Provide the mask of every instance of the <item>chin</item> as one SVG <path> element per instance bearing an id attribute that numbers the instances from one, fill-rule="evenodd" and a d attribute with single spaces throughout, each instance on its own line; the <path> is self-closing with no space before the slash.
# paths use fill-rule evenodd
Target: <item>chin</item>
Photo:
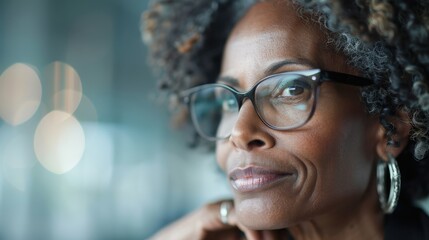
<path id="1" fill-rule="evenodd" d="M 282 204 L 275 203 L 280 200 L 278 197 L 276 202 L 274 199 L 267 199 L 267 195 L 263 197 L 253 197 L 249 198 L 237 197 L 235 200 L 235 208 L 238 221 L 245 226 L 250 229 L 255 230 L 269 230 L 280 229 L 288 227 L 292 222 L 290 216 L 292 215 L 288 213 L 287 208 L 283 207 Z"/>

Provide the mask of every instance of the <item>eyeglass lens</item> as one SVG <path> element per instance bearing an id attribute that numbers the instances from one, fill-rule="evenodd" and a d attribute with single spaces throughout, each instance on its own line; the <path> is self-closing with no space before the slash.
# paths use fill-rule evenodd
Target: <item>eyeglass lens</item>
<path id="1" fill-rule="evenodd" d="M 311 115 L 313 110 L 316 82 L 312 80 L 308 77 L 297 74 L 279 74 L 265 79 L 256 86 L 253 102 L 256 111 L 263 122 L 272 128 L 285 130 L 298 127 L 307 122 Z M 200 89 L 191 96 L 191 112 L 194 124 L 201 135 L 209 139 L 222 139 L 229 136 L 238 118 L 240 105 L 236 96 L 240 94 L 220 85 L 212 85 L 212 86 Z"/>

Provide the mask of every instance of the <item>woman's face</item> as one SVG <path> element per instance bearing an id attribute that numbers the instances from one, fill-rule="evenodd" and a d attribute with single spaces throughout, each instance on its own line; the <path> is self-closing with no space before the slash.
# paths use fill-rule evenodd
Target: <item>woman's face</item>
<path id="1" fill-rule="evenodd" d="M 217 159 L 220 166 L 229 176 L 234 195 L 236 213 L 240 222 L 248 227 L 255 229 L 275 229 L 294 225 L 304 221 L 328 218 L 335 215 L 339 217 L 346 213 L 350 214 L 369 198 L 375 199 L 376 192 L 373 186 L 376 137 L 379 126 L 377 119 L 368 115 L 361 101 L 359 88 L 330 82 L 321 85 L 316 111 L 311 120 L 302 127 L 288 131 L 278 131 L 268 128 L 258 117 L 250 101 L 246 100 L 241 109 L 230 139 L 217 142 Z M 326 37 L 319 26 L 299 17 L 291 5 L 287 3 L 264 2 L 254 5 L 238 23 L 230 35 L 224 53 L 221 72 L 221 77 L 232 78 L 236 80 L 235 88 L 246 91 L 266 75 L 280 72 L 318 68 L 357 75 L 356 71 L 347 65 L 344 57 L 331 49 L 326 42 Z M 271 66 L 280 62 L 285 63 L 272 72 L 268 72 Z"/>

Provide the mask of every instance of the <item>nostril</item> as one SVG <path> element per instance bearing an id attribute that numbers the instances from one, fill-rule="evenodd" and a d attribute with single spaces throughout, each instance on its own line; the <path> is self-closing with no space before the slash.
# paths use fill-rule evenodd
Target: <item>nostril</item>
<path id="1" fill-rule="evenodd" d="M 262 140 L 256 139 L 254 140 L 253 140 L 248 143 L 249 147 L 261 147 L 265 145 L 265 144 Z"/>

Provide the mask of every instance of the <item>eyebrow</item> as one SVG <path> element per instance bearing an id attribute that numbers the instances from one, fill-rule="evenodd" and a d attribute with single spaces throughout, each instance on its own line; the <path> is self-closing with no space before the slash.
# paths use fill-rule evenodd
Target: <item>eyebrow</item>
<path id="1" fill-rule="evenodd" d="M 268 66 L 266 70 L 264 71 L 264 75 L 267 76 L 274 74 L 277 70 L 284 66 L 289 65 L 303 65 L 308 67 L 311 69 L 316 68 L 314 64 L 310 61 L 306 59 L 300 58 L 296 58 L 298 59 L 285 59 L 281 61 L 272 63 L 272 64 Z M 223 82 L 231 86 L 239 86 L 239 81 L 235 78 L 228 76 L 222 76 L 218 78 L 216 82 Z"/>
<path id="2" fill-rule="evenodd" d="M 237 79 L 232 77 L 226 76 L 221 76 L 223 77 L 219 77 L 216 82 L 223 82 L 227 84 L 228 85 L 236 87 L 239 86 L 239 83 Z"/>
<path id="3" fill-rule="evenodd" d="M 300 58 L 296 59 L 287 59 L 277 62 L 275 62 L 268 67 L 264 72 L 265 76 L 273 74 L 279 69 L 284 66 L 289 65 L 303 65 L 309 67 L 310 69 L 315 68 L 316 68 L 314 64 L 310 61 L 306 59 Z"/>

